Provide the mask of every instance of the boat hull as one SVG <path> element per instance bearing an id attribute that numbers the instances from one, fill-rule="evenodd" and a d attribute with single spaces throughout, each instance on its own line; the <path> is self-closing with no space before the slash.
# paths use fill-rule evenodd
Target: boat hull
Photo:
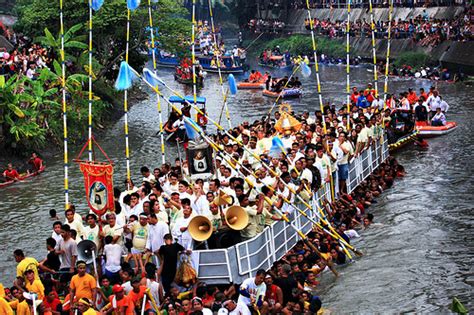
<path id="1" fill-rule="evenodd" d="M 237 84 L 237 88 L 240 89 L 265 89 L 265 83 L 257 83 L 245 82 L 241 82 Z"/>
<path id="2" fill-rule="evenodd" d="M 447 122 L 446 125 L 442 126 L 431 126 L 423 122 L 417 122 L 416 124 L 416 128 L 418 131 L 420 136 L 424 138 L 435 137 L 444 135 L 449 133 L 453 131 L 458 127 L 456 122 Z"/>

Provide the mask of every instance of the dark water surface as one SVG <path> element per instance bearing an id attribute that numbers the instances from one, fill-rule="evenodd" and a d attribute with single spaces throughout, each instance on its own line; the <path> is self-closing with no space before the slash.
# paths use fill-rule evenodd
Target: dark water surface
<path id="1" fill-rule="evenodd" d="M 392 189 L 384 193 L 370 211 L 383 226 L 363 231 L 357 246 L 367 254 L 342 270 L 342 277 L 334 282 L 329 273 L 322 282 L 321 295 L 325 305 L 337 313 L 446 312 L 453 296 L 457 296 L 470 309 L 474 309 L 473 292 L 474 275 L 473 199 L 473 188 L 471 160 L 474 143 L 472 139 L 473 129 L 474 90 L 462 84 L 449 84 L 439 83 L 438 89 L 450 105 L 449 119 L 457 121 L 460 126 L 455 132 L 429 141 L 429 150 L 421 151 L 411 147 L 395 155 L 405 167 L 408 175 L 403 179 L 398 180 Z M 63 208 L 63 179 L 62 156 L 47 162 L 47 171 L 40 176 L 1 190 L 2 202 L 0 206 L 0 281 L 9 286 L 15 275 L 15 263 L 11 252 L 18 248 L 23 249 L 27 255 L 42 259 L 46 252 L 44 240 L 51 235 L 51 222 L 48 217 L 48 210 L 55 207 L 60 213 Z M 132 176 L 138 180 L 140 166 L 147 165 L 151 168 L 159 166 L 161 161 L 159 138 L 155 135 L 159 128 L 155 97 L 132 106 L 129 116 Z M 229 106 L 233 123 L 260 118 L 267 113 L 272 104 L 271 100 L 262 96 L 260 91 L 239 91 L 238 95 L 230 97 Z M 123 118 L 108 130 L 100 143 L 111 158 L 116 162 L 115 173 L 116 186 L 120 187 L 125 173 Z M 323 101 L 345 101 L 345 68 L 334 66 L 321 67 Z M 207 109 L 213 119 L 218 119 L 222 98 L 217 76 L 209 74 L 202 92 L 208 99 Z M 70 198 L 82 214 L 86 213 L 83 182 L 77 164 L 70 163 Z M 313 111 L 319 107 L 314 79 L 303 81 L 305 89 L 303 99 L 290 102 L 296 111 L 307 109 Z M 390 91 L 398 92 L 409 87 L 429 89 L 430 81 L 392 79 L 389 86 Z M 352 84 L 363 87 L 373 75 L 362 68 L 352 68 Z M 190 93 L 173 81 L 171 70 L 160 70 L 161 75 L 180 91 Z M 167 148 L 167 155 L 171 162 L 176 156 L 176 148 Z M 74 148 L 69 157 L 75 157 L 79 149 Z M 221 124 L 228 126 L 224 118 Z"/>

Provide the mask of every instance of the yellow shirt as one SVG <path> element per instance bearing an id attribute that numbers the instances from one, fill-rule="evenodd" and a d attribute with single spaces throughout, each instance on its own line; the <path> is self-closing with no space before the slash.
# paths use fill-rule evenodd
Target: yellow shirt
<path id="1" fill-rule="evenodd" d="M 38 272 L 38 268 L 39 264 L 37 260 L 31 257 L 25 257 L 22 261 L 18 263 L 17 268 L 17 277 L 23 277 L 24 279 L 24 272 L 27 270 L 33 270 L 35 274 L 35 279 L 39 279 Z"/>
<path id="2" fill-rule="evenodd" d="M 95 315 L 99 314 L 98 312 L 91 308 L 88 309 L 88 310 L 82 313 L 82 315 Z"/>
<path id="3" fill-rule="evenodd" d="M 30 283 L 27 279 L 26 284 L 26 288 L 28 292 L 33 292 L 37 294 L 39 300 L 43 300 L 45 296 L 44 295 L 44 291 L 45 289 L 41 281 L 42 280 L 34 280 L 33 283 Z"/>
<path id="4" fill-rule="evenodd" d="M 11 302 L 9 302 L 10 307 L 16 311 L 16 315 L 31 315 L 30 309 L 25 299 L 21 302 L 17 301 L 19 300 L 15 300 Z"/>
<path id="5" fill-rule="evenodd" d="M 7 315 L 13 315 L 13 311 L 9 303 L 2 297 L 0 297 L 0 314 Z"/>
<path id="6" fill-rule="evenodd" d="M 96 279 L 91 275 L 86 273 L 82 278 L 78 275 L 74 275 L 71 280 L 70 284 L 70 288 L 75 290 L 75 296 L 77 301 L 81 298 L 86 298 L 90 300 L 94 299 L 93 298 L 93 294 L 92 290 L 96 288 L 97 287 L 96 283 Z"/>

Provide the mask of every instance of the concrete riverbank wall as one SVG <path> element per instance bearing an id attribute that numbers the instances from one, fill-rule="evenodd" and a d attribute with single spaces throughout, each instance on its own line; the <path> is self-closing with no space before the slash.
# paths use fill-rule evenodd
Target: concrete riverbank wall
<path id="1" fill-rule="evenodd" d="M 474 76 L 474 42 L 458 42 L 446 41 L 435 47 L 427 46 L 422 46 L 414 42 L 410 39 L 392 39 L 391 50 L 391 58 L 395 58 L 406 52 L 412 51 L 425 53 L 429 56 L 432 62 L 439 63 L 444 67 L 448 68 L 453 71 L 460 71 Z M 417 8 L 413 9 L 405 8 L 394 8 L 393 19 L 407 20 L 423 14 L 424 9 L 430 18 L 445 19 L 464 18 L 464 7 L 434 7 L 432 8 Z M 308 16 L 306 10 L 295 10 L 290 12 L 286 19 L 282 17 L 287 23 L 287 32 L 294 34 L 309 34 L 309 31 L 305 29 L 304 19 Z M 351 38 L 351 50 L 353 55 L 358 55 L 363 58 L 372 59 L 372 47 L 370 38 Z M 347 13 L 346 9 L 312 9 L 311 16 L 318 19 L 329 19 L 332 21 L 343 20 L 347 18 Z M 385 60 L 386 55 L 387 43 L 387 39 L 376 39 L 376 52 L 378 60 Z M 370 16 L 367 9 L 356 8 L 351 10 L 351 20 L 364 19 L 370 22 Z M 388 20 L 389 9 L 385 8 L 378 8 L 374 10 L 374 20 Z M 345 38 L 336 38 L 335 40 L 345 44 Z"/>

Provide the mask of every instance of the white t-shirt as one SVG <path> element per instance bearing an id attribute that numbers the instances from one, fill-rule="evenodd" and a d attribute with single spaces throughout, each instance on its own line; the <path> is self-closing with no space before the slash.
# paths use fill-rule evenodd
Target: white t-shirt
<path id="1" fill-rule="evenodd" d="M 260 285 L 255 285 L 255 279 L 254 277 L 246 279 L 242 284 L 241 283 L 240 290 L 245 290 L 249 292 L 250 296 L 254 298 L 256 302 L 260 297 L 262 297 L 262 301 L 265 295 L 266 291 L 266 285 L 263 281 Z M 240 294 L 237 302 L 242 304 L 247 305 L 251 304 L 251 299 Z"/>
<path id="2" fill-rule="evenodd" d="M 106 257 L 106 259 L 105 268 L 109 271 L 114 273 L 119 271 L 122 268 L 120 267 L 121 261 L 122 249 L 120 245 L 116 244 L 108 244 L 104 246 L 104 253 Z"/>
<path id="3" fill-rule="evenodd" d="M 149 232 L 146 245 L 146 248 L 154 252 L 158 251 L 161 246 L 164 245 L 164 235 L 168 234 L 170 231 L 169 227 L 166 223 L 162 221 L 158 221 L 155 225 L 149 224 Z"/>

